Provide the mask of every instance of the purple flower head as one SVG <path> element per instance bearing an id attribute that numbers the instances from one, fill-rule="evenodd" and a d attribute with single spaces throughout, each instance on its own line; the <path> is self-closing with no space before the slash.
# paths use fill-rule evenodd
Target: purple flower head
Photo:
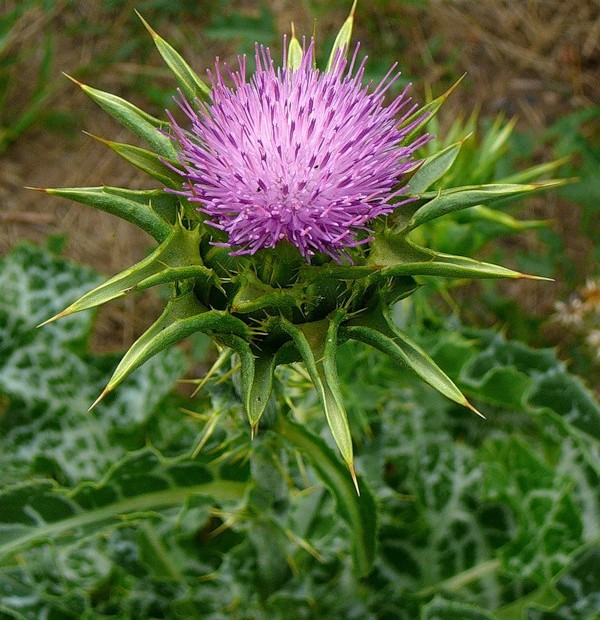
<path id="1" fill-rule="evenodd" d="M 182 129 L 171 116 L 173 134 L 181 149 L 180 160 L 186 180 L 182 194 L 199 205 L 198 210 L 207 215 L 206 223 L 227 233 L 232 254 L 251 254 L 287 239 L 307 259 L 316 252 L 322 252 L 337 260 L 347 255 L 346 249 L 369 242 L 369 221 L 398 207 L 397 197 L 406 191 L 407 186 L 400 186 L 402 175 L 415 166 L 411 155 L 430 138 L 425 134 L 408 146 L 400 144 L 420 120 L 402 128 L 398 127 L 416 108 L 406 95 L 408 88 L 388 105 L 384 106 L 384 95 L 400 74 L 393 74 L 395 65 L 374 89 L 362 84 L 366 56 L 354 72 L 359 45 L 349 63 L 339 52 L 329 73 L 314 68 L 314 41 L 305 51 L 300 67 L 296 69 L 283 68 L 275 68 L 268 48 L 256 46 L 256 71 L 249 80 L 246 76 L 246 57 L 239 58 L 239 70 L 234 72 L 225 66 L 225 74 L 231 78 L 233 86 L 226 85 L 218 61 L 212 81 L 212 102 L 196 111 L 181 95 L 178 104 L 191 122 L 190 132 Z"/>

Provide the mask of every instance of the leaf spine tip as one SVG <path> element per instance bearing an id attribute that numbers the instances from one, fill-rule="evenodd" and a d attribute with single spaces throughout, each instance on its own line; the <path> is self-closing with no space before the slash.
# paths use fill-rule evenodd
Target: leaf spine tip
<path id="1" fill-rule="evenodd" d="M 486 417 L 479 411 L 470 403 L 467 401 L 465 401 L 464 406 L 471 410 L 472 411 L 477 415 L 486 421 Z"/>
<path id="2" fill-rule="evenodd" d="M 360 497 L 360 490 L 354 465 L 353 461 L 352 463 L 348 463 L 349 472 L 351 477 L 358 496 Z"/>
<path id="3" fill-rule="evenodd" d="M 66 77 L 74 83 L 79 86 L 83 88 L 85 85 L 81 82 L 72 76 L 66 73 L 67 72 L 62 72 L 65 77 Z"/>
<path id="4" fill-rule="evenodd" d="M 519 277 L 524 279 L 540 281 L 545 281 L 554 282 L 555 280 L 554 278 L 544 277 L 545 276 L 540 276 L 529 274 L 519 273 L 518 276 Z"/>
<path id="5" fill-rule="evenodd" d="M 134 9 L 134 11 L 145 27 L 154 39 L 157 35 L 157 33 L 155 32 L 137 9 Z"/>
<path id="6" fill-rule="evenodd" d="M 111 391 L 107 386 L 88 409 L 88 412 L 95 408 L 100 401 Z"/>
<path id="7" fill-rule="evenodd" d="M 52 322 L 53 322 L 61 318 L 70 314 L 67 310 L 63 310 L 63 311 L 53 316 L 37 325 L 36 328 L 40 328 L 45 326 Z"/>

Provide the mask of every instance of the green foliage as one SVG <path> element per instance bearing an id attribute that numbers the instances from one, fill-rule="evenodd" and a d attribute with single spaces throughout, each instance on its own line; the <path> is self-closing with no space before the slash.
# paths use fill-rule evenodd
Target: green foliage
<path id="1" fill-rule="evenodd" d="M 367 576 L 372 568 L 375 558 L 376 546 L 377 518 L 375 501 L 369 488 L 363 489 L 361 498 L 356 498 L 354 485 L 348 480 L 346 472 L 332 450 L 320 438 L 306 434 L 302 427 L 281 416 L 275 429 L 293 446 L 309 458 L 313 466 L 336 499 L 339 510 L 353 532 L 353 561 L 360 576 Z"/>
<path id="2" fill-rule="evenodd" d="M 410 183 L 416 193 L 427 189 L 441 191 L 450 185 L 486 187 L 492 184 L 487 190 L 494 200 L 486 199 L 483 193 L 477 201 L 477 193 L 473 192 L 471 208 L 455 212 L 454 217 L 438 220 L 420 231 L 420 240 L 444 252 L 455 253 L 476 253 L 493 241 L 507 235 L 547 227 L 548 222 L 533 220 L 524 221 L 518 218 L 509 189 L 512 185 L 526 184 L 535 189 L 537 179 L 553 173 L 564 164 L 564 158 L 535 166 L 519 167 L 515 159 L 518 152 L 517 140 L 519 136 L 514 133 L 515 119 L 506 121 L 501 114 L 491 122 L 484 123 L 476 110 L 466 119 L 460 117 L 454 120 L 447 132 L 441 133 L 434 117 L 429 130 L 436 135 L 436 140 L 422 148 L 425 162 Z M 444 200 L 451 200 L 451 195 Z"/>
<path id="3" fill-rule="evenodd" d="M 600 264 L 600 224 L 597 205 L 600 198 L 600 150 L 598 146 L 600 138 L 600 106 L 595 106 L 572 113 L 561 118 L 546 132 L 545 139 L 551 145 L 558 156 L 568 158 L 565 173 L 574 177 L 576 181 L 561 192 L 564 197 L 582 206 L 581 232 L 591 239 L 595 251 L 592 264 Z"/>
<path id="4" fill-rule="evenodd" d="M 9 98 L 24 87 L 18 83 L 19 72 L 23 65 L 37 62 L 32 56 L 39 44 L 30 48 L 25 44 L 20 44 L 16 35 L 20 21 L 26 20 L 40 11 L 46 16 L 50 16 L 53 9 L 53 3 L 47 0 L 24 0 L 7 9 L 0 17 L 0 153 L 4 152 L 21 134 L 40 119 L 43 111 L 42 107 L 50 91 L 50 77 L 53 57 L 52 38 L 50 31 L 45 32 L 41 44 L 42 55 L 36 70 L 36 82 L 34 86 L 26 85 L 27 101 L 20 105 L 17 112 Z"/>
<path id="5" fill-rule="evenodd" d="M 100 279 L 98 275 L 81 267 L 70 267 L 65 261 L 23 244 L 0 262 L 0 284 L 3 294 L 0 304 L 0 388 L 3 429 L 1 442 L 0 459 L 5 481 L 44 472 L 62 480 L 76 481 L 100 475 L 108 465 L 123 455 L 137 433 L 137 445 L 143 446 L 143 427 L 183 370 L 183 358 L 177 350 L 163 353 L 128 382 L 120 395 L 90 414 L 87 410 L 101 389 L 115 360 L 114 356 L 90 356 L 87 346 L 92 317 L 88 314 L 79 314 L 40 330 L 36 328 L 49 311 L 57 310 Z M 85 426 L 80 425 L 82 418 L 90 423 Z"/>
<path id="6" fill-rule="evenodd" d="M 590 246 L 589 258 L 584 265 L 575 265 L 566 251 L 566 243 L 553 222 L 534 220 L 524 221 L 517 219 L 519 205 L 511 201 L 502 200 L 494 205 L 477 206 L 436 222 L 420 231 L 420 241 L 445 252 L 477 252 L 503 236 L 534 229 L 541 250 L 535 254 L 520 253 L 514 259 L 519 270 L 533 271 L 568 282 L 573 286 L 582 283 L 582 274 L 594 274 L 599 244 L 597 205 L 599 196 L 598 175 L 600 155 L 595 145 L 598 141 L 600 113 L 598 107 L 591 107 L 562 117 L 541 136 L 515 131 L 515 121 L 499 117 L 487 122 L 476 113 L 465 119 L 457 118 L 446 133 L 441 136 L 433 121 L 432 130 L 436 135 L 436 143 L 446 146 L 441 152 L 434 152 L 431 143 L 422 150 L 427 158 L 423 170 L 431 175 L 444 169 L 444 175 L 434 181 L 433 188 L 442 189 L 448 181 L 462 185 L 497 182 L 508 183 L 531 183 L 558 170 L 570 181 L 558 189 L 558 195 L 581 205 L 581 224 L 568 230 L 587 239 Z M 513 324 L 512 330 L 519 329 L 514 323 L 532 321 L 531 317 L 509 315 L 505 299 L 498 298 L 488 291 L 486 301 L 502 319 Z M 530 167 L 523 167 L 549 150 L 557 158 L 553 161 Z M 500 242 L 493 245 L 496 261 L 508 254 Z M 414 178 L 418 190 L 422 189 L 420 176 L 424 173 L 418 171 Z M 519 334 L 534 339 L 534 328 Z"/>
<path id="7" fill-rule="evenodd" d="M 277 40 L 273 14 L 265 1 L 258 5 L 258 15 L 246 12 L 240 12 L 235 4 L 229 0 L 218 3 L 219 10 L 215 11 L 209 26 L 205 31 L 207 38 L 213 41 L 237 41 L 238 51 L 242 53 L 251 53 L 255 43 L 260 42 L 266 45 L 272 45 Z"/>
<path id="8" fill-rule="evenodd" d="M 336 369 L 356 444 L 356 468 L 361 480 L 359 499 L 342 463 L 323 438 L 326 425 L 304 370 L 296 365 L 282 368 L 276 378 L 276 390 L 263 416 L 263 429 L 251 442 L 237 387 L 220 379 L 231 371 L 225 365 L 215 372 L 189 416 L 178 410 L 180 399 L 166 393 L 185 367 L 178 351 L 163 352 L 143 365 L 116 392 L 88 413 L 87 406 L 105 380 L 110 360 L 90 354 L 85 344 L 92 324 L 88 310 L 37 330 L 34 325 L 100 280 L 94 273 L 30 246 L 20 246 L 0 263 L 3 362 L 0 371 L 1 432 L 0 503 L 0 614 L 7 618 L 214 618 L 275 619 L 325 617 L 531 620 L 594 619 L 599 612 L 597 575 L 600 497 L 600 406 L 549 350 L 537 351 L 488 331 L 441 327 L 439 332 L 411 336 L 457 379 L 461 390 L 487 414 L 487 422 L 467 414 L 374 350 L 349 341 L 338 350 Z M 300 423 L 281 413 L 289 406 Z"/>

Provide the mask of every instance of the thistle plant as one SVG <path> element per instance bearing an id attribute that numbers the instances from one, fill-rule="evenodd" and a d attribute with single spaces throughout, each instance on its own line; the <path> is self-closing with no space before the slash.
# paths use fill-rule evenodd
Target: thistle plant
<path id="1" fill-rule="evenodd" d="M 362 84 L 367 57 L 350 44 L 354 9 L 338 33 L 325 68 L 317 68 L 315 42 L 290 37 L 280 67 L 267 49 L 257 44 L 253 63 L 241 57 L 235 69 L 218 62 L 205 83 L 172 46 L 146 25 L 159 51 L 178 83 L 177 106 L 161 121 L 116 96 L 74 81 L 103 109 L 148 144 L 148 149 L 98 138 L 120 156 L 149 175 L 160 187 L 146 190 L 106 187 L 44 189 L 49 194 L 65 197 L 124 218 L 150 234 L 159 246 L 146 258 L 83 296 L 50 321 L 167 282 L 171 292 L 162 316 L 128 349 L 98 401 L 152 356 L 198 331 L 210 335 L 225 356 L 239 357 L 241 393 L 252 436 L 258 432 L 261 418 L 272 395 L 277 366 L 303 361 L 317 393 L 333 437 L 357 487 L 351 435 L 336 370 L 336 352 L 339 344 L 354 339 L 378 349 L 454 402 L 478 413 L 448 375 L 391 320 L 391 306 L 418 290 L 421 276 L 456 278 L 535 278 L 503 267 L 419 246 L 414 232 L 434 220 L 458 211 L 554 186 L 557 182 L 493 184 L 447 187 L 443 180 L 461 149 L 463 139 L 437 150 L 427 127 L 454 88 L 421 107 L 411 102 L 407 89 L 394 98 L 390 93 L 398 78 L 395 66 L 376 86 Z M 427 143 L 427 154 L 421 160 L 417 151 Z"/>

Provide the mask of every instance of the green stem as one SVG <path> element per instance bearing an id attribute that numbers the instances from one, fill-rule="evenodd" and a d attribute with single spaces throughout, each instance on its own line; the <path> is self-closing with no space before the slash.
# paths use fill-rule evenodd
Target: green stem
<path id="1" fill-rule="evenodd" d="M 479 564 L 450 578 L 419 591 L 416 596 L 420 598 L 426 598 L 442 590 L 446 591 L 455 592 L 487 575 L 496 571 L 500 566 L 500 560 L 494 559 Z"/>
<path id="2" fill-rule="evenodd" d="M 352 544 L 354 567 L 359 576 L 366 576 L 372 568 L 376 552 L 376 504 L 368 487 L 365 483 L 361 496 L 357 495 L 351 479 L 345 467 L 335 453 L 322 439 L 281 413 L 274 430 L 303 454 L 308 456 L 315 471 L 321 480 L 329 489 L 336 499 L 340 514 L 347 522 Z"/>

